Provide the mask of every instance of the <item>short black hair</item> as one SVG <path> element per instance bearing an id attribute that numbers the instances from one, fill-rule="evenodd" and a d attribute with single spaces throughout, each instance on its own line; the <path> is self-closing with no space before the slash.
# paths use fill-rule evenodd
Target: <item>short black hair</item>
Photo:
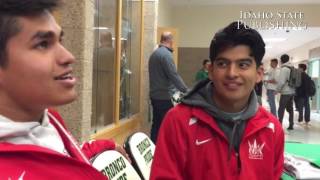
<path id="1" fill-rule="evenodd" d="M 202 63 L 203 66 L 207 64 L 207 63 L 211 61 L 208 59 L 204 59 Z"/>
<path id="2" fill-rule="evenodd" d="M 298 64 L 298 67 L 302 69 L 304 70 L 302 71 L 306 71 L 307 67 L 307 65 L 305 64 Z"/>
<path id="3" fill-rule="evenodd" d="M 276 62 L 278 65 L 278 59 L 274 58 L 272 60 L 271 58 L 271 63 Z"/>
<path id="4" fill-rule="evenodd" d="M 24 17 L 40 15 L 46 11 L 52 12 L 56 8 L 63 2 L 60 0 L 0 0 L 0 66 L 2 67 L 6 66 L 7 62 L 6 51 L 6 47 L 9 40 L 11 38 L 20 32 L 21 28 L 17 20 L 17 17 Z"/>
<path id="5" fill-rule="evenodd" d="M 289 55 L 285 54 L 283 54 L 280 58 L 282 64 L 288 62 L 289 60 Z"/>
<path id="6" fill-rule="evenodd" d="M 251 28 L 239 21 L 234 21 L 236 22 L 233 22 L 223 29 L 215 34 L 211 42 L 210 47 L 210 52 L 209 56 L 212 62 L 215 60 L 219 53 L 223 52 L 227 49 L 234 47 L 238 45 L 244 45 L 249 46 L 251 52 L 250 56 L 254 57 L 257 67 L 261 65 L 261 62 L 263 57 L 265 53 L 265 44 L 261 36 L 256 30 Z"/>

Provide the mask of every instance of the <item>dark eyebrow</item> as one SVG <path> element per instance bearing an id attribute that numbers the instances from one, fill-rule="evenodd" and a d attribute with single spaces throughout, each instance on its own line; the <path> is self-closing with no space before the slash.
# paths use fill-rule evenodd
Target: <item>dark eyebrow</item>
<path id="1" fill-rule="evenodd" d="M 242 59 L 238 59 L 235 61 L 248 61 L 252 62 L 255 60 L 248 58 L 244 58 Z M 216 60 L 230 61 L 229 59 L 223 57 L 219 57 L 215 60 L 218 61 Z"/>
<path id="2" fill-rule="evenodd" d="M 255 61 L 249 58 L 243 58 L 245 59 L 240 59 L 237 61 L 247 61 L 251 62 Z"/>
<path id="3" fill-rule="evenodd" d="M 229 61 L 229 59 L 223 57 L 219 57 L 215 59 L 215 61 L 220 60 Z"/>
<path id="4" fill-rule="evenodd" d="M 54 38 L 55 34 L 53 31 L 39 31 L 32 36 L 31 40 L 40 39 L 50 39 Z M 61 39 L 63 37 L 64 33 L 62 30 L 60 33 L 59 39 Z"/>

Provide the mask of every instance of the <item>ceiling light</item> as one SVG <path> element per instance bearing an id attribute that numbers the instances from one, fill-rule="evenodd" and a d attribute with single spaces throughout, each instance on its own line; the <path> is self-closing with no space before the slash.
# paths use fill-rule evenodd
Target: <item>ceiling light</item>
<path id="1" fill-rule="evenodd" d="M 273 47 L 268 45 L 264 47 L 266 48 L 264 49 L 271 49 Z"/>
<path id="2" fill-rule="evenodd" d="M 285 38 L 265 38 L 264 41 L 267 42 L 282 42 L 288 40 Z"/>
<path id="3" fill-rule="evenodd" d="M 127 41 L 127 39 L 122 37 L 121 40 Z M 117 38 L 113 37 L 112 36 L 112 40 L 115 40 Z"/>
<path id="4" fill-rule="evenodd" d="M 108 30 L 110 28 L 106 27 L 93 27 L 93 30 Z"/>

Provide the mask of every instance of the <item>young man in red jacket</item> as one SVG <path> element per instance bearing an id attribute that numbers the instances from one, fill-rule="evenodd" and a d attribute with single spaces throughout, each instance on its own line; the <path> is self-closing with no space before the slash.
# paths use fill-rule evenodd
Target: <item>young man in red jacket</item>
<path id="1" fill-rule="evenodd" d="M 60 4 L 60 0 L 0 0 L 0 7 L 0 170 L 0 179 L 70 179 L 107 179 L 103 175 L 92 167 L 88 159 L 105 150 L 112 149 L 119 149 L 113 141 L 103 140 L 85 143 L 81 149 L 66 129 L 62 119 L 59 114 L 46 108 L 71 103 L 76 97 L 75 85 L 76 81 L 72 66 L 75 62 L 75 58 L 61 43 L 64 34 L 50 12 Z"/>
<path id="2" fill-rule="evenodd" d="M 200 82 L 186 95 L 180 104 L 168 112 L 161 127 L 155 152 L 151 173 L 151 180 L 167 180 L 171 179 L 200 180 L 279 180 L 283 170 L 284 154 L 284 133 L 278 120 L 261 106 L 259 106 L 254 89 L 255 84 L 261 81 L 263 76 L 263 69 L 260 65 L 265 52 L 265 44 L 257 31 L 238 22 L 234 22 L 216 34 L 211 42 L 210 51 L 211 66 L 209 70 L 209 80 Z"/>

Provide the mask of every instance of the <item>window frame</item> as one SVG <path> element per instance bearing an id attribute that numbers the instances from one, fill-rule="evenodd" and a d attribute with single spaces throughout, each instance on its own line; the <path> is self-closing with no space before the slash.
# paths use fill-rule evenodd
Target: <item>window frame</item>
<path id="1" fill-rule="evenodd" d="M 122 140 L 131 133 L 139 129 L 140 127 L 140 123 L 143 118 L 142 109 L 143 111 L 143 94 L 141 84 L 141 80 L 143 73 L 144 62 L 143 61 L 143 49 L 144 19 L 143 13 L 144 11 L 144 0 L 132 0 L 136 2 L 140 2 L 140 40 L 139 44 L 140 48 L 140 55 L 139 59 L 140 69 L 139 79 L 140 79 L 138 87 L 139 87 L 139 109 L 138 113 L 132 115 L 132 116 L 120 120 L 120 77 L 121 55 L 121 38 L 122 26 L 121 28 L 122 22 L 122 10 L 123 0 L 117 0 L 116 7 L 117 8 L 116 13 L 115 36 L 115 58 L 116 62 L 115 66 L 116 70 L 115 91 L 114 97 L 115 95 L 114 110 L 113 115 L 114 119 L 112 124 L 106 126 L 101 129 L 97 129 L 95 134 L 90 135 L 92 139 L 108 138 L 112 138 L 116 140 Z M 90 128 L 94 131 L 94 126 Z"/>

